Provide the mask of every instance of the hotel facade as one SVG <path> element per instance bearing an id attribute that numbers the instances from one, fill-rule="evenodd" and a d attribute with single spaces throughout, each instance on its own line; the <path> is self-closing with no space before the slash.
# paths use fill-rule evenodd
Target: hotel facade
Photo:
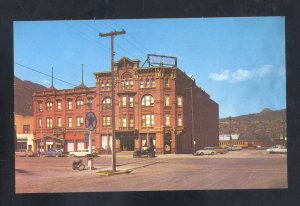
<path id="1" fill-rule="evenodd" d="M 53 87 L 33 94 L 34 108 L 34 151 L 40 151 L 55 148 L 62 149 L 67 152 L 88 148 L 88 143 L 85 137 L 87 130 L 84 123 L 86 112 L 94 112 L 97 118 L 97 127 L 92 133 L 92 148 L 100 153 L 110 153 L 112 144 L 112 106 L 115 106 L 115 119 L 116 151 L 132 151 L 137 150 L 146 145 L 154 145 L 158 154 L 164 154 L 193 153 L 196 149 L 208 146 L 217 146 L 219 142 L 219 127 L 218 104 L 212 100 L 208 94 L 196 85 L 195 81 L 193 80 L 177 67 L 170 67 L 160 66 L 139 68 L 140 60 L 131 60 L 123 56 L 119 61 L 114 63 L 115 88 L 115 105 L 112 105 L 111 78 L 111 72 L 95 72 L 96 87 L 86 87 L 83 83 L 72 89 L 57 90 Z"/>

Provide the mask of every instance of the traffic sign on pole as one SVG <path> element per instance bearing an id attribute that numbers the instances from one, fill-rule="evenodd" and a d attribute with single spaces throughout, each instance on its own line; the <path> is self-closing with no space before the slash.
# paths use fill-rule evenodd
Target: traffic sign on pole
<path id="1" fill-rule="evenodd" d="M 86 114 L 85 121 L 85 125 L 86 127 L 89 131 L 93 131 L 96 127 L 97 121 L 95 114 L 92 112 L 87 112 Z"/>

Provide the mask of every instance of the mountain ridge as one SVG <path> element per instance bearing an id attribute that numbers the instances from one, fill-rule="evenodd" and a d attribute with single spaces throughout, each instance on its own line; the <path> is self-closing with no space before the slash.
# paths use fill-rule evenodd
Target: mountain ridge
<path id="1" fill-rule="evenodd" d="M 268 108 L 264 108 L 261 112 L 237 116 L 235 117 L 231 117 L 231 133 L 239 134 L 241 140 L 273 142 L 281 137 L 286 136 L 286 109 L 276 110 L 272 110 Z M 230 120 L 228 116 L 227 118 L 223 118 L 219 120 L 219 134 L 229 134 L 230 130 Z"/>
<path id="2" fill-rule="evenodd" d="M 33 100 L 32 96 L 34 92 L 38 91 L 42 91 L 48 89 L 44 86 L 27 80 L 22 80 L 14 75 L 14 110 L 15 114 L 17 114 L 27 116 L 33 116 Z"/>

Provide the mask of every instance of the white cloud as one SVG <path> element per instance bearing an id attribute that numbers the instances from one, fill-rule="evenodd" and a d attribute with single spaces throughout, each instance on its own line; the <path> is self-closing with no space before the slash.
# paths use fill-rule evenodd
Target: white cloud
<path id="1" fill-rule="evenodd" d="M 217 81 L 223 81 L 227 80 L 233 82 L 243 81 L 248 80 L 254 78 L 262 78 L 266 77 L 274 72 L 274 69 L 272 65 L 270 65 L 266 64 L 261 67 L 262 68 L 250 70 L 243 69 L 239 69 L 232 72 L 228 70 L 218 73 L 211 73 L 209 74 L 209 78 L 210 78 Z"/>
<path id="2" fill-rule="evenodd" d="M 253 76 L 252 72 L 248 70 L 239 69 L 237 70 L 236 71 L 232 73 L 232 80 L 235 81 L 244 81 L 244 80 L 252 78 Z"/>
<path id="3" fill-rule="evenodd" d="M 45 79 L 40 81 L 43 83 L 43 84 L 48 86 L 49 84 L 50 86 L 50 81 Z"/>
<path id="4" fill-rule="evenodd" d="M 268 75 L 272 72 L 273 68 L 273 66 L 271 65 L 265 65 L 260 68 L 256 70 L 255 69 L 255 73 L 258 77 L 262 77 Z"/>
<path id="5" fill-rule="evenodd" d="M 230 77 L 229 70 L 226 70 L 221 73 L 210 73 L 209 76 L 210 78 L 217 81 L 221 81 L 228 80 Z"/>

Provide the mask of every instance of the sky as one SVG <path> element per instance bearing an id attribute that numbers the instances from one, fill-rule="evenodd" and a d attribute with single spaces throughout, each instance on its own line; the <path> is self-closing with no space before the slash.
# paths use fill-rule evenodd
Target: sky
<path id="1" fill-rule="evenodd" d="M 102 38 L 98 34 L 107 32 L 125 30 L 127 34 L 116 36 L 115 41 L 115 62 L 125 55 L 130 59 L 137 59 L 141 60 L 140 67 L 144 63 L 148 54 L 164 55 L 177 57 L 177 66 L 189 75 L 194 77 L 198 86 L 208 93 L 211 99 L 219 103 L 219 117 L 221 118 L 259 112 L 264 108 L 275 110 L 286 108 L 285 44 L 285 17 L 246 17 L 241 18 L 150 19 L 114 20 L 56 21 L 14 21 L 14 74 L 22 80 L 28 80 L 49 87 L 51 86 L 51 70 L 53 66 L 54 80 L 54 86 L 58 89 L 72 88 L 81 83 L 81 68 L 83 63 L 84 73 L 84 83 L 88 86 L 95 86 L 94 72 L 110 71 L 110 37 Z"/>

